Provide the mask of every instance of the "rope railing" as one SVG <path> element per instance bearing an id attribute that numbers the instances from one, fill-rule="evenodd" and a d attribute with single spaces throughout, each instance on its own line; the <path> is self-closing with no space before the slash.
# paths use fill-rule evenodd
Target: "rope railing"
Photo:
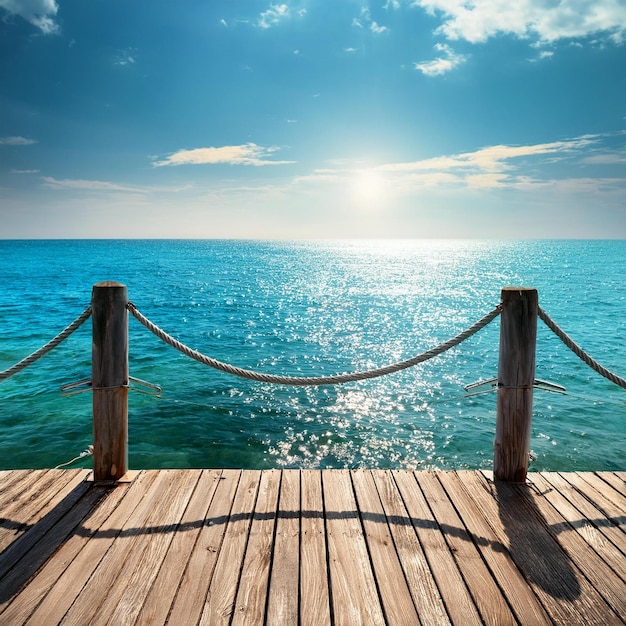
<path id="1" fill-rule="evenodd" d="M 190 348 L 161 329 L 142 314 L 133 303 L 129 302 L 127 306 L 130 313 L 145 327 L 161 340 L 190 358 L 222 372 L 242 378 L 265 383 L 295 386 L 315 386 L 341 384 L 380 377 L 409 368 L 433 358 L 458 345 L 481 330 L 497 317 L 501 311 L 501 305 L 497 306 L 463 332 L 431 349 L 408 359 L 374 369 L 333 375 L 305 377 L 276 375 L 253 371 L 222 362 Z M 538 316 L 563 343 L 586 364 L 603 377 L 626 390 L 626 380 L 601 365 L 571 339 L 549 316 L 542 308 L 538 306 Z M 90 305 L 83 313 L 49 342 L 13 366 L 0 372 L 0 383 L 18 373 L 34 363 L 55 348 L 81 326 L 93 313 Z"/>
<path id="2" fill-rule="evenodd" d="M 86 310 L 59 334 L 46 344 L 12 367 L 0 372 L 0 382 L 16 374 L 32 364 L 44 356 L 49 352 L 56 347 L 76 330 L 91 316 L 92 312 L 91 305 Z"/>
<path id="3" fill-rule="evenodd" d="M 190 358 L 215 369 L 235 376 L 259 382 L 295 386 L 315 386 L 341 384 L 379 377 L 406 369 L 428 360 L 456 346 L 482 329 L 497 317 L 501 311 L 500 304 L 463 332 L 432 349 L 405 360 L 370 370 L 324 376 L 302 377 L 274 375 L 248 370 L 225 363 L 190 348 L 161 329 L 139 312 L 133 303 L 129 302 L 127 307 L 131 314 L 145 327 L 161 340 Z"/>
<path id="4" fill-rule="evenodd" d="M 585 363 L 599 374 L 620 387 L 626 390 L 626 380 L 613 373 L 601 365 L 596 361 L 570 338 L 548 315 L 540 306 L 538 309 L 538 317 L 547 325 L 549 329 L 553 331 L 556 336 L 560 338 L 565 345 Z"/>

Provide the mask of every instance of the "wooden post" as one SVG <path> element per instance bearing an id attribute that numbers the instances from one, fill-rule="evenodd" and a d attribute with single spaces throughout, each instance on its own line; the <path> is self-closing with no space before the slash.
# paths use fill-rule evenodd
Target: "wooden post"
<path id="1" fill-rule="evenodd" d="M 128 357 L 128 314 L 126 306 L 128 301 L 126 286 L 113 281 L 105 281 L 92 286 L 92 377 L 93 397 L 94 481 L 117 481 L 127 472 L 128 408 L 128 386 L 129 380 Z"/>
<path id="2" fill-rule="evenodd" d="M 501 291 L 501 301 L 502 307 L 500 333 L 496 428 L 494 448 L 494 480 L 522 483 L 526 480 L 529 459 L 535 362 L 538 301 L 537 289 L 506 287 Z"/>

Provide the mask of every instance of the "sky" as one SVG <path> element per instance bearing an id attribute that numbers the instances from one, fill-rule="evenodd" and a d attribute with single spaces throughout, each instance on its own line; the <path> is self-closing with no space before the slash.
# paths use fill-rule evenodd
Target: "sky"
<path id="1" fill-rule="evenodd" d="M 626 0 L 290 0 L 274 2 L 263 0 L 0 0 L 0 239 L 61 238 L 626 238 Z"/>

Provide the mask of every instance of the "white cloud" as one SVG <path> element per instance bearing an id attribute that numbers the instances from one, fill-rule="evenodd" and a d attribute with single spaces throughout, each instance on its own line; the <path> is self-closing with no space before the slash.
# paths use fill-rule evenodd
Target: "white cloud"
<path id="1" fill-rule="evenodd" d="M 449 45 L 437 43 L 434 48 L 443 55 L 431 61 L 413 64 L 415 68 L 428 76 L 438 76 L 454 69 L 466 61 L 467 56 L 455 53 Z"/>
<path id="2" fill-rule="evenodd" d="M 111 191 L 118 192 L 147 193 L 145 188 L 122 185 L 105 181 L 76 179 L 56 179 L 52 177 L 43 177 L 44 186 L 53 189 L 67 189 L 87 191 Z"/>
<path id="3" fill-rule="evenodd" d="M 8 137 L 0 137 L 0 145 L 8 145 L 21 146 L 32 145 L 37 143 L 37 141 L 19 136 L 10 136 Z"/>
<path id="4" fill-rule="evenodd" d="M 59 28 L 53 18 L 57 14 L 58 6 L 55 0 L 0 0 L 0 6 L 6 10 L 11 14 L 18 15 L 38 28 L 45 34 L 53 34 L 58 32 Z"/>
<path id="5" fill-rule="evenodd" d="M 380 170 L 402 174 L 429 171 L 456 176 L 457 181 L 472 187 L 492 188 L 504 186 L 513 180 L 512 175 L 516 167 L 511 161 L 515 159 L 528 158 L 544 155 L 560 155 L 564 157 L 580 154 L 583 149 L 591 147 L 599 140 L 593 136 L 584 136 L 575 139 L 539 144 L 520 146 L 497 145 L 484 148 L 471 152 L 447 156 L 443 156 L 412 162 L 387 164 L 379 167 Z"/>
<path id="6" fill-rule="evenodd" d="M 276 147 L 262 147 L 252 143 L 235 146 L 212 147 L 187 150 L 180 150 L 168 156 L 164 159 L 153 163 L 154 167 L 199 164 L 220 164 L 261 166 L 268 165 L 280 165 L 293 163 L 293 161 L 272 161 L 267 158 L 280 149 Z"/>
<path id="7" fill-rule="evenodd" d="M 188 190 L 190 186 L 135 186 L 122 184 L 106 181 L 83 179 L 57 179 L 53 177 L 42 177 L 44 187 L 57 190 L 73 190 L 89 192 L 111 192 L 137 194 L 147 194 L 156 192 L 165 193 L 175 193 Z"/>
<path id="8" fill-rule="evenodd" d="M 136 63 L 136 50 L 132 49 L 127 49 L 119 54 L 115 60 L 115 64 L 120 66 L 124 66 L 133 65 Z"/>
<path id="9" fill-rule="evenodd" d="M 262 28 L 267 29 L 279 23 L 283 19 L 289 16 L 289 7 L 285 4 L 278 5 L 270 5 L 269 9 L 261 13 L 257 25 Z"/>
<path id="10" fill-rule="evenodd" d="M 543 0 L 460 0 L 415 0 L 415 5 L 423 8 L 432 15 L 443 14 L 443 23 L 436 31 L 452 41 L 461 39 L 474 43 L 483 42 L 492 37 L 503 34 L 513 35 L 520 38 L 537 40 L 547 43 L 563 39 L 575 39 L 605 33 L 617 44 L 622 43 L 626 32 L 626 3 L 619 0 L 561 0 L 557 2 L 547 2 Z"/>
<path id="11" fill-rule="evenodd" d="M 40 170 L 38 169 L 29 169 L 23 170 L 13 169 L 9 171 L 11 172 L 9 173 L 23 175 L 32 174 L 36 174 L 40 172 Z"/>
<path id="12" fill-rule="evenodd" d="M 582 162 L 587 164 L 602 165 L 619 165 L 626 164 L 626 153 L 608 152 L 606 153 L 592 155 L 583 159 Z"/>
<path id="13" fill-rule="evenodd" d="M 363 28 L 367 26 L 372 33 L 376 34 L 380 34 L 389 30 L 386 26 L 382 26 L 372 19 L 369 7 L 362 7 L 360 13 L 360 17 L 352 19 L 352 26 L 359 28 Z"/>
<path id="14" fill-rule="evenodd" d="M 348 48 L 344 48 L 344 52 L 352 54 L 352 53 L 356 53 L 358 49 L 353 47 L 346 47 Z"/>
<path id="15" fill-rule="evenodd" d="M 228 24 L 226 20 L 222 18 L 219 22 L 222 26 L 227 27 L 228 27 Z"/>

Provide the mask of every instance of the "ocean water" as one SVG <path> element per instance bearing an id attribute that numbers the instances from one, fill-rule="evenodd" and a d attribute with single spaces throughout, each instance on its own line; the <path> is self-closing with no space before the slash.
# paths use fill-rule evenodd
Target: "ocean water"
<path id="1" fill-rule="evenodd" d="M 89 305 L 92 285 L 105 279 L 126 283 L 130 300 L 153 322 L 194 349 L 226 362 L 269 373 L 304 376 L 362 370 L 411 357 L 459 333 L 498 304 L 502 287 L 513 285 L 538 288 L 540 305 L 581 346 L 608 369 L 626 377 L 626 241 L 339 241 L 299 242 L 197 240 L 0 241 L 0 370 L 8 368 L 54 337 Z M 129 463 L 131 468 L 268 467 L 325 468 L 491 468 L 497 396 L 492 392 L 467 397 L 464 386 L 497 376 L 499 319 L 459 346 L 419 366 L 377 379 L 335 386 L 299 388 L 262 384 L 236 378 L 194 362 L 160 341 L 130 317 L 130 375 L 162 386 L 160 398 L 134 391 L 129 394 Z M 530 470 L 626 470 L 626 392 L 593 372 L 539 321 L 536 377 L 566 387 L 565 394 L 535 390 L 531 448 L 535 457 Z M 60 386 L 90 377 L 90 320 L 61 345 L 31 367 L 0 384 L 0 468 L 51 468 L 74 458 L 91 443 L 91 393 L 62 397 Z M 72 466 L 90 467 L 89 457 Z"/>

